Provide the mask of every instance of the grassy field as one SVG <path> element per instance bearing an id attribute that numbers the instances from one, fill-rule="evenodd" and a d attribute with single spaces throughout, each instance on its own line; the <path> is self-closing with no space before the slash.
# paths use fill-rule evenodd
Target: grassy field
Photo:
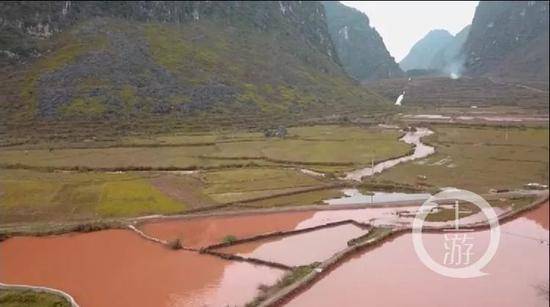
<path id="1" fill-rule="evenodd" d="M 171 213 L 182 212 L 187 208 L 186 204 L 169 197 L 152 186 L 150 181 L 154 174 L 121 173 L 71 172 L 59 172 L 51 173 L 22 170 L 3 170 L 0 174 L 0 209 L 2 213 L 0 219 L 1 223 L 26 221 L 24 222 L 81 219 L 89 219 L 105 217 L 133 216 L 156 213 Z"/>
<path id="2" fill-rule="evenodd" d="M 431 213 L 426 216 L 425 221 L 430 222 L 443 222 L 457 219 L 456 218 L 456 212 L 454 208 L 440 208 L 440 210 L 436 212 Z M 461 203 L 460 206 L 460 210 L 458 215 L 460 219 L 461 218 L 472 215 L 480 211 L 478 207 L 470 203 Z"/>
<path id="3" fill-rule="evenodd" d="M 511 107 L 524 108 L 533 111 L 548 112 L 548 92 L 533 90 L 528 88 L 493 82 L 490 78 L 466 78 L 452 79 L 445 77 L 413 77 L 411 81 L 407 78 L 383 80 L 369 83 L 367 87 L 389 99 L 394 101 L 404 88 L 407 88 L 404 105 L 406 108 L 413 107 L 420 107 L 431 112 L 440 107 L 455 107 L 459 106 L 468 108 L 473 105 L 481 107 Z M 530 84 L 535 88 L 540 85 Z M 548 85 L 542 88 L 547 89 Z"/>
<path id="4" fill-rule="evenodd" d="M 245 199 L 257 198 L 272 195 L 275 193 L 282 193 L 297 190 L 301 188 L 313 187 L 322 185 L 323 181 L 313 177 L 308 176 L 291 169 L 252 168 L 254 169 L 235 169 L 207 172 L 200 174 L 200 178 L 205 184 L 204 192 L 213 199 L 221 203 L 233 202 Z"/>
<path id="5" fill-rule="evenodd" d="M 513 198 L 497 200 L 491 200 L 487 202 L 494 207 L 498 207 L 504 209 L 509 208 L 513 211 L 517 211 L 531 204 L 536 199 L 533 197 L 521 197 L 517 198 Z M 426 216 L 426 221 L 437 222 L 441 222 L 448 221 L 456 219 L 456 213 L 454 208 L 440 208 L 440 210 L 436 212 L 431 213 Z M 460 203 L 459 219 L 467 216 L 472 215 L 481 211 L 479 207 L 471 203 Z"/>
<path id="6" fill-rule="evenodd" d="M 340 191 L 326 186 L 332 183 L 331 179 L 306 175 L 299 168 L 319 169 L 336 173 L 370 164 L 371 159 L 383 159 L 404 154 L 411 148 L 398 140 L 400 133 L 394 130 L 338 126 L 290 127 L 286 138 L 266 138 L 263 133 L 242 131 L 221 131 L 141 137 L 127 137 L 114 141 L 95 141 L 75 143 L 59 143 L 5 147 L 0 150 L 0 163 L 6 167 L 0 174 L 0 208 L 3 214 L 0 218 L 1 223 L 73 220 L 136 216 L 150 214 L 173 214 L 220 204 L 244 202 L 254 207 L 317 204 L 324 199 L 339 196 Z M 157 168 L 205 168 L 199 173 L 189 174 L 176 171 L 161 171 Z"/>
<path id="7" fill-rule="evenodd" d="M 485 193 L 492 188 L 520 188 L 528 182 L 548 183 L 548 162 L 549 130 L 545 128 L 483 127 L 436 126 L 432 128 L 436 133 L 425 140 L 436 147 L 436 153 L 428 158 L 405 164 L 401 164 L 377 176 L 377 179 L 409 184 L 442 187 L 451 186 L 465 189 L 480 193 Z M 424 181 L 419 176 L 427 176 Z"/>
<path id="8" fill-rule="evenodd" d="M 67 307 L 71 306 L 69 302 L 63 298 L 52 294 L 46 293 L 38 293 L 33 291 L 23 290 L 0 290 L 0 305 L 6 307 L 19 307 L 23 306 L 28 307 Z"/>
<path id="9" fill-rule="evenodd" d="M 70 148 L 74 144 L 51 144 L 41 149 L 31 148 L 4 148 L 0 150 L 0 165 L 20 165 L 28 167 L 59 168 L 70 168 L 83 167 L 95 169 L 102 168 L 128 169 L 144 167 L 153 168 L 216 168 L 228 166 L 256 164 L 263 165 L 291 164 L 326 171 L 339 172 L 370 164 L 372 159 L 379 160 L 404 154 L 410 150 L 409 146 L 397 140 L 400 134 L 396 131 L 381 130 L 374 128 L 369 129 L 354 127 L 326 126 L 314 126 L 310 127 L 289 128 L 287 138 L 266 138 L 261 133 L 243 132 L 162 136 L 147 138 L 125 138 L 115 143 L 101 144 L 110 148 L 94 148 L 92 144 L 78 144 L 89 148 Z"/>
<path id="10" fill-rule="evenodd" d="M 127 138 L 115 144 L 122 147 L 83 148 L 29 149 L 18 147 L 11 147 L 0 149 L 0 163 L 16 168 L 4 168 L 0 173 L 0 223 L 79 220 L 137 216 L 151 214 L 172 214 L 229 203 L 240 203 L 252 207 L 267 207 L 315 204 L 325 199 L 341 196 L 341 191 L 334 187 L 333 176 L 321 177 L 304 174 L 298 169 L 303 168 L 332 172 L 335 176 L 348 169 L 369 165 L 371 161 L 405 154 L 411 147 L 398 141 L 399 132 L 374 128 L 332 126 L 290 127 L 286 139 L 266 138 L 260 133 L 247 132 L 171 135 L 135 139 Z M 400 191 L 421 188 L 433 192 L 438 187 L 453 186 L 483 193 L 492 188 L 517 188 L 528 182 L 548 183 L 548 129 L 532 128 L 464 127 L 439 125 L 433 128 L 436 133 L 425 140 L 438 148 L 436 154 L 425 159 L 400 165 L 383 173 L 364 183 L 364 188 L 370 190 L 385 190 L 387 185 Z M 69 166 L 103 168 L 192 166 L 208 168 L 197 173 L 189 173 L 178 171 L 66 171 L 54 169 Z M 31 166 L 42 166 L 49 169 L 34 170 Z"/>
<path id="11" fill-rule="evenodd" d="M 303 190 L 323 188 L 329 181 L 306 175 L 294 169 L 268 168 L 238 168 L 204 172 L 196 174 L 183 174 L 176 172 L 44 172 L 29 170 L 3 170 L 0 174 L 0 223 L 57 221 L 93 219 L 111 217 L 126 217 L 153 214 L 167 214 L 182 213 L 189 209 L 196 209 L 220 204 L 258 199 L 249 205 L 254 206 L 303 205 L 318 202 L 326 198 L 337 196 L 341 193 L 334 189 L 292 194 Z M 269 197 L 277 195 L 287 195 L 271 199 Z"/>
<path id="12" fill-rule="evenodd" d="M 247 206 L 254 207 L 274 207 L 291 206 L 295 206 L 317 204 L 324 204 L 323 200 L 340 197 L 344 195 L 340 189 L 325 189 L 321 190 L 301 193 L 260 200 L 245 203 Z"/>
<path id="13" fill-rule="evenodd" d="M 264 138 L 264 134 L 257 132 L 222 131 L 217 132 L 203 133 L 176 134 L 174 135 L 154 135 L 147 137 L 143 136 L 135 137 L 129 137 L 131 136 L 121 138 L 121 144 L 136 145 L 166 145 L 189 144 L 203 144 L 223 142 L 248 141 L 251 140 L 260 140 Z"/>
<path id="14" fill-rule="evenodd" d="M 167 214 L 182 213 L 190 209 L 197 209 L 227 203 L 254 200 L 247 205 L 258 207 L 313 204 L 327 198 L 337 197 L 341 194 L 337 189 L 316 190 L 307 192 L 300 191 L 321 188 L 327 186 L 328 180 L 306 175 L 294 169 L 270 168 L 239 168 L 203 172 L 195 174 L 182 174 L 175 172 L 44 172 L 29 170 L 3 170 L 0 174 L 0 223 L 57 221 L 93 219 L 112 217 L 127 217 L 151 214 Z"/>
<path id="15" fill-rule="evenodd" d="M 342 165 L 344 170 L 357 165 L 364 165 L 370 163 L 371 159 L 381 159 L 406 153 L 411 148 L 407 145 L 397 141 L 400 132 L 375 129 L 367 129 L 355 127 L 321 126 L 290 128 L 286 139 L 273 139 L 266 142 L 252 142 L 246 147 L 240 147 L 239 144 L 229 143 L 218 145 L 217 156 L 232 156 L 236 151 L 243 156 L 254 157 L 263 156 L 269 159 L 299 163 L 310 164 Z"/>

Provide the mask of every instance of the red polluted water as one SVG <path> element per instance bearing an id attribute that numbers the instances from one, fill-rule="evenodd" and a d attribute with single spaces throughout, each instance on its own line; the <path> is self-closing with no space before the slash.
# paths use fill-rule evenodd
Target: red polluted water
<path id="1" fill-rule="evenodd" d="M 134 233 L 124 230 L 108 230 L 83 234 L 73 234 L 45 237 L 20 237 L 12 238 L 0 244 L 0 282 L 5 283 L 44 286 L 61 290 L 71 295 L 82 306 L 209 306 L 244 305 L 256 296 L 260 284 L 273 284 L 284 275 L 284 271 L 248 263 L 227 261 L 211 256 L 180 250 L 174 251 L 155 243 L 145 240 Z"/>
<path id="2" fill-rule="evenodd" d="M 501 240 L 496 254 L 484 271 L 489 275 L 468 279 L 459 279 L 442 276 L 426 267 L 419 259 L 414 250 L 410 234 L 405 234 L 350 259 L 324 277 L 304 292 L 293 298 L 287 305 L 292 306 L 455 306 L 459 307 L 466 306 L 548 306 L 547 294 L 549 277 L 548 216 L 548 202 L 538 208 L 512 221 L 501 225 Z M 428 251 L 441 250 L 443 234 L 423 234 L 423 243 Z M 487 245 L 482 239 L 482 244 L 473 248 L 474 254 L 484 253 Z M 470 234 L 478 238 L 488 238 L 488 231 L 481 231 Z M 438 258 L 440 254 L 432 257 Z"/>
<path id="3" fill-rule="evenodd" d="M 50 287 L 64 291 L 71 295 L 83 306 L 193 306 L 242 305 L 255 297 L 258 285 L 275 283 L 285 272 L 279 270 L 245 263 L 225 261 L 212 256 L 185 251 L 173 251 L 146 240 L 129 231 L 121 230 L 108 230 L 99 232 L 42 237 L 16 237 L 0 243 L 0 282 Z M 148 234 L 166 240 L 180 238 L 185 246 L 199 247 L 220 242 L 226 235 L 233 235 L 239 238 L 276 231 L 299 229 L 347 219 L 356 219 L 365 222 L 372 218 L 385 216 L 394 217 L 394 209 L 362 209 L 315 212 L 311 211 L 211 217 L 151 222 L 140 227 Z M 345 247 L 348 240 L 363 233 L 362 229 L 349 225 L 334 232 L 330 230 L 322 237 L 312 231 L 313 240 L 292 239 L 290 244 L 302 243 L 315 244 L 328 239 L 326 246 L 308 247 L 319 252 L 309 254 L 306 262 L 322 260 Z M 297 256 L 305 256 L 304 252 L 295 252 Z M 293 251 L 288 251 L 288 255 L 293 255 Z M 285 247 L 288 241 L 282 240 Z"/>
<path id="4" fill-rule="evenodd" d="M 347 241 L 365 234 L 367 231 L 351 224 L 347 224 L 334 227 L 320 229 L 311 232 L 296 234 L 274 239 L 268 239 L 240 244 L 234 245 L 226 248 L 218 249 L 218 251 L 231 254 L 236 254 L 247 257 L 251 257 L 285 264 L 291 266 L 307 265 L 317 261 L 323 261 L 339 251 L 347 248 Z"/>
<path id="5" fill-rule="evenodd" d="M 229 235 L 241 238 L 272 232 L 307 228 L 340 221 L 352 219 L 366 224 L 376 219 L 377 224 L 396 224 L 400 220 L 396 213 L 400 211 L 407 211 L 416 210 L 418 206 L 392 208 L 391 207 L 355 209 L 286 212 L 254 214 L 226 216 L 199 217 L 188 219 L 162 220 L 145 223 L 139 227 L 142 231 L 151 236 L 165 240 L 172 240 L 179 237 L 185 246 L 192 247 L 203 247 L 221 242 L 223 238 Z"/>
<path id="6" fill-rule="evenodd" d="M 312 211 L 305 211 L 303 212 L 294 212 L 244 215 L 226 216 L 200 217 L 190 219 L 164 220 L 147 223 L 141 226 L 140 229 L 149 235 L 165 240 L 172 240 L 176 238 L 180 238 L 185 246 L 194 247 L 203 247 L 221 242 L 225 236 L 231 235 L 240 238 L 265 233 L 278 231 L 293 230 L 302 221 L 309 219 L 315 213 Z"/>

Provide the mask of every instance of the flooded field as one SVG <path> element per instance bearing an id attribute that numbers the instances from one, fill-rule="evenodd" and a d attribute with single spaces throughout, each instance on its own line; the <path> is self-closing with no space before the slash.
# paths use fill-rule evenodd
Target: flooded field
<path id="1" fill-rule="evenodd" d="M 164 240 L 171 240 L 178 238 L 183 241 L 184 246 L 197 248 L 219 243 L 228 235 L 242 238 L 260 234 L 278 231 L 284 231 L 307 228 L 351 219 L 363 223 L 386 224 L 396 224 L 399 219 L 397 212 L 414 212 L 419 206 L 408 206 L 396 208 L 375 208 L 314 211 L 307 211 L 272 213 L 248 215 L 201 217 L 190 219 L 165 220 L 146 223 L 138 227 L 148 235 Z"/>
<path id="2" fill-rule="evenodd" d="M 223 238 L 230 235 L 239 238 L 246 237 L 269 232 L 292 230 L 296 228 L 299 223 L 310 218 L 314 215 L 314 211 L 306 211 L 304 212 L 277 213 L 267 214 L 205 217 L 189 219 L 167 220 L 149 223 L 140 226 L 140 229 L 149 235 L 165 240 L 172 240 L 178 238 L 182 241 L 185 246 L 194 247 L 204 247 L 221 242 Z"/>
<path id="3" fill-rule="evenodd" d="M 256 297 L 268 285 L 273 285 L 285 275 L 286 271 L 246 262 L 224 260 L 216 256 L 183 250 L 172 250 L 157 243 L 151 242 L 128 230 L 107 230 L 89 233 L 80 233 L 43 237 L 14 237 L 0 244 L 0 282 L 50 287 L 69 293 L 82 306 L 242 306 Z M 465 302 L 480 306 L 515 306 L 526 301 L 528 306 L 539 306 L 538 290 L 548 278 L 548 203 L 502 226 L 502 238 L 498 253 L 487 269 L 488 276 L 468 281 L 445 278 L 430 271 L 416 258 L 409 233 L 384 243 L 379 247 L 353 257 L 336 268 L 291 301 L 290 306 L 318 306 L 353 305 L 357 302 L 372 302 L 374 306 L 425 305 L 429 302 L 449 306 L 462 306 Z M 139 227 L 146 235 L 167 241 L 179 238 L 184 247 L 200 248 L 225 241 L 229 235 L 237 239 L 274 232 L 304 229 L 336 222 L 351 220 L 376 226 L 410 226 L 419 206 L 407 204 L 395 207 L 384 206 L 352 209 L 337 205 L 324 207 L 329 210 L 277 212 L 155 220 L 142 223 Z M 351 224 L 344 224 L 296 234 L 259 240 L 214 250 L 219 252 L 274 262 L 289 266 L 301 266 L 323 261 L 347 247 L 347 241 L 365 234 L 366 230 Z M 429 251 L 439 252 L 443 242 L 443 234 L 424 234 L 424 241 Z M 480 256 L 486 246 L 487 232 L 482 231 L 473 233 L 478 241 L 473 253 Z M 391 193 L 375 195 L 385 200 L 411 196 Z M 478 221 L 479 214 L 462 217 L 465 223 Z M 458 288 L 454 295 L 441 294 L 453 287 Z M 449 222 L 439 221 L 425 224 L 443 226 Z M 496 208 L 497 214 L 505 213 L 505 209 Z M 482 291 L 489 291 L 487 299 Z M 504 304 L 496 293 L 501 293 Z"/>
<path id="4" fill-rule="evenodd" d="M 462 121 L 493 122 L 511 123 L 524 122 L 548 122 L 548 116 L 529 116 L 511 115 L 507 116 L 497 115 L 487 115 L 482 112 L 470 112 L 469 115 L 462 115 L 456 116 L 437 114 L 426 114 L 406 115 L 402 118 L 408 119 L 421 120 L 431 121 L 430 120 L 446 122 Z"/>
<path id="5" fill-rule="evenodd" d="M 2 243 L 0 250 L 0 282 L 46 286 L 62 290 L 72 295 L 81 306 L 208 306 L 243 305 L 254 297 L 260 284 L 273 284 L 285 273 L 279 270 L 247 263 L 226 261 L 215 257 L 184 251 L 174 251 L 160 245 L 145 240 L 130 231 L 120 230 L 109 230 L 84 234 L 74 234 L 39 238 L 33 237 L 19 237 L 10 239 Z"/>
<path id="6" fill-rule="evenodd" d="M 337 210 L 321 211 L 317 212 L 310 218 L 300 223 L 297 228 L 311 227 L 325 223 L 330 223 L 350 219 L 363 223 L 369 223 L 375 225 L 381 225 L 386 224 L 397 225 L 400 221 L 399 212 L 413 212 L 419 208 L 416 206 L 412 206 L 408 207 L 403 207 L 395 208 L 387 207 L 359 209 Z"/>
<path id="7" fill-rule="evenodd" d="M 336 198 L 325 200 L 324 202 L 330 205 L 355 204 L 365 204 L 388 203 L 408 202 L 412 202 L 416 201 L 421 203 L 429 198 L 432 195 L 428 193 L 410 193 L 388 192 L 372 192 L 372 194 L 368 195 L 362 193 L 356 189 L 345 189 L 341 191 L 345 194 L 343 197 Z"/>
<path id="8" fill-rule="evenodd" d="M 175 251 L 144 239 L 134 233 L 124 230 L 108 230 L 83 234 L 73 234 L 45 237 L 15 237 L 3 242 L 0 249 L 0 282 L 52 287 L 69 293 L 83 306 L 242 306 L 258 295 L 258 286 L 274 284 L 284 275 L 284 271 L 245 262 L 227 261 L 216 257 L 183 250 Z M 541 285 L 548 281 L 548 203 L 503 226 L 501 242 L 497 255 L 487 268 L 488 275 L 478 279 L 458 280 L 443 277 L 427 269 L 418 259 L 412 247 L 410 234 L 403 235 L 348 260 L 291 301 L 289 306 L 319 306 L 352 305 L 358 302 L 369 302 L 376 306 L 391 306 L 402 305 L 421 306 L 430 303 L 448 306 L 461 306 L 465 303 L 476 306 L 545 306 L 538 293 Z M 397 225 L 409 223 L 410 216 L 418 207 L 393 207 L 276 213 L 218 217 L 209 217 L 151 222 L 140 226 L 146 233 L 167 240 L 180 238 L 185 246 L 202 247 L 220 242 L 227 234 L 240 238 L 276 231 L 301 229 L 349 219 L 376 225 Z M 234 245 L 217 251 L 282 263 L 291 266 L 304 265 L 325 260 L 347 246 L 347 241 L 364 234 L 365 230 L 351 224 L 331 227 L 304 233 Z M 428 251 L 441 251 L 443 234 L 424 234 L 424 241 Z M 480 255 L 486 246 L 487 231 L 473 232 L 479 243 L 474 250 L 474 254 Z M 450 295 L 446 289 L 457 289 Z"/>
<path id="9" fill-rule="evenodd" d="M 348 240 L 359 237 L 367 231 L 354 225 L 341 225 L 341 226 L 326 228 L 310 232 L 287 236 L 282 238 L 263 240 L 235 245 L 225 248 L 219 249 L 218 251 L 231 254 L 237 254 L 241 256 L 250 257 L 276 262 L 291 266 L 307 265 L 319 261 L 319 262 L 327 259 L 337 252 L 346 248 Z"/>
<path id="10" fill-rule="evenodd" d="M 549 277 L 548 220 L 548 203 L 517 219 L 502 225 L 502 235 L 500 245 L 496 255 L 485 270 L 488 275 L 473 279 L 454 279 L 441 276 L 425 267 L 418 259 L 414 251 L 410 234 L 405 234 L 385 243 L 381 246 L 353 257 L 290 302 L 288 306 L 350 306 L 360 304 L 378 306 L 548 306 L 548 301 L 540 294 L 540 288 L 548 284 Z M 424 243 L 428 250 L 437 250 L 442 248 L 442 234 L 424 234 Z M 483 253 L 484 242 L 474 247 L 474 253 Z M 475 238 L 483 239 L 488 234 L 484 231 L 474 233 Z"/>

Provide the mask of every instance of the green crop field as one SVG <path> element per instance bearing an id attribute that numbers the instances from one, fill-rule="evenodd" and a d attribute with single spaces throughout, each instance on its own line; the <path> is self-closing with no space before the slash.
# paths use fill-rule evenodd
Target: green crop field
<path id="1" fill-rule="evenodd" d="M 289 169 L 256 168 L 258 169 L 236 169 L 207 172 L 200 175 L 206 186 L 204 192 L 213 199 L 221 203 L 232 202 L 269 196 L 298 190 L 304 188 L 319 186 L 323 184 L 323 181 L 300 173 L 294 170 Z"/>
<path id="2" fill-rule="evenodd" d="M 165 135 L 146 138 L 128 137 L 113 143 L 101 143 L 102 147 L 70 148 L 72 144 L 57 144 L 53 150 L 46 148 L 7 147 L 0 150 L 0 163 L 5 167 L 0 174 L 0 223 L 76 220 L 137 216 L 151 214 L 171 214 L 228 203 L 242 203 L 254 207 L 301 205 L 320 203 L 325 199 L 340 196 L 342 192 L 330 185 L 337 182 L 334 176 L 317 177 L 303 173 L 298 169 L 305 168 L 339 175 L 348 170 L 369 165 L 372 160 L 379 160 L 402 155 L 411 150 L 410 146 L 397 140 L 401 133 L 395 130 L 346 126 L 312 126 L 289 128 L 286 138 L 267 138 L 261 133 L 244 131 L 200 133 L 185 135 Z M 428 158 L 399 165 L 374 177 L 373 181 L 388 182 L 395 186 L 432 188 L 453 186 L 483 193 L 492 188 L 518 188 L 529 182 L 548 183 L 548 129 L 528 128 L 434 126 L 435 134 L 425 140 L 436 147 L 436 153 Z M 188 173 L 155 169 L 172 167 L 204 169 L 197 173 Z"/>
<path id="3" fill-rule="evenodd" d="M 123 173 L 118 174 L 90 172 L 83 173 L 73 172 L 56 172 L 52 173 L 23 170 L 3 170 L 0 174 L 0 209 L 2 213 L 0 221 L 4 223 L 26 221 L 38 222 L 47 220 L 56 221 L 63 220 L 126 216 L 133 216 L 156 213 L 168 213 L 183 212 L 186 208 L 186 204 L 169 197 L 151 185 L 149 176 L 154 176 L 149 174 Z"/>
<path id="4" fill-rule="evenodd" d="M 549 133 L 547 128 L 530 128 L 468 127 L 434 126 L 435 134 L 425 140 L 436 147 L 436 153 L 428 158 L 404 164 L 399 165 L 379 175 L 377 179 L 394 181 L 402 183 L 428 185 L 439 187 L 451 186 L 466 189 L 480 193 L 485 193 L 492 188 L 520 188 L 525 184 L 531 182 L 548 183 L 548 159 Z M 426 176 L 426 180 L 421 180 L 418 176 Z"/>
<path id="5" fill-rule="evenodd" d="M 0 164 L 5 167 L 0 174 L 0 207 L 3 213 L 0 219 L 3 223 L 29 221 L 64 220 L 136 216 L 150 214 L 169 214 L 212 205 L 255 200 L 249 205 L 258 206 L 302 205 L 320 202 L 324 199 L 341 195 L 338 190 L 324 188 L 333 180 L 304 174 L 297 168 L 308 168 L 336 173 L 370 164 L 372 159 L 384 159 L 405 154 L 411 146 L 398 141 L 401 132 L 374 128 L 332 126 L 289 127 L 286 138 L 266 138 L 263 133 L 242 131 L 221 131 L 141 137 L 128 137 L 106 142 L 40 144 L 5 147 L 0 150 Z M 163 168 L 174 169 L 206 169 L 194 174 L 159 171 Z"/>
<path id="6" fill-rule="evenodd" d="M 61 297 L 56 295 L 42 292 L 36 292 L 28 290 L 5 290 L 1 289 L 0 292 L 0 305 L 6 307 L 18 307 L 22 306 L 29 307 L 49 307 L 53 306 L 58 307 L 68 307 L 72 305 L 68 301 Z"/>
<path id="7" fill-rule="evenodd" d="M 372 160 L 380 160 L 405 154 L 410 150 L 410 146 L 398 141 L 399 132 L 383 130 L 374 128 L 368 129 L 353 127 L 325 126 L 290 128 L 286 139 L 268 138 L 258 133 L 216 133 L 197 135 L 160 136 L 152 138 L 125 138 L 116 143 L 106 144 L 107 148 L 94 148 L 92 143 L 88 148 L 69 148 L 71 144 L 53 144 L 44 148 L 4 148 L 0 150 L 0 164 L 10 166 L 16 165 L 25 167 L 60 168 L 76 168 L 81 167 L 95 169 L 113 168 L 118 169 L 157 168 L 213 168 L 226 166 L 245 165 L 252 163 L 263 165 L 286 164 L 304 165 L 314 169 L 321 169 L 333 172 L 343 171 L 370 164 Z M 66 148 L 54 148 L 62 145 Z"/>

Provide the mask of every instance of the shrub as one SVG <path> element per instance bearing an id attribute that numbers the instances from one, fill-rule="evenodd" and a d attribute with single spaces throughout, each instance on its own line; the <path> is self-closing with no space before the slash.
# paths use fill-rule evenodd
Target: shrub
<path id="1" fill-rule="evenodd" d="M 224 243 L 232 243 L 236 241 L 238 239 L 234 236 L 232 235 L 228 235 L 226 236 L 222 239 L 223 244 Z"/>
<path id="2" fill-rule="evenodd" d="M 180 238 L 173 240 L 169 242 L 168 241 L 168 246 L 173 250 L 178 250 L 183 248 L 182 244 Z"/>

